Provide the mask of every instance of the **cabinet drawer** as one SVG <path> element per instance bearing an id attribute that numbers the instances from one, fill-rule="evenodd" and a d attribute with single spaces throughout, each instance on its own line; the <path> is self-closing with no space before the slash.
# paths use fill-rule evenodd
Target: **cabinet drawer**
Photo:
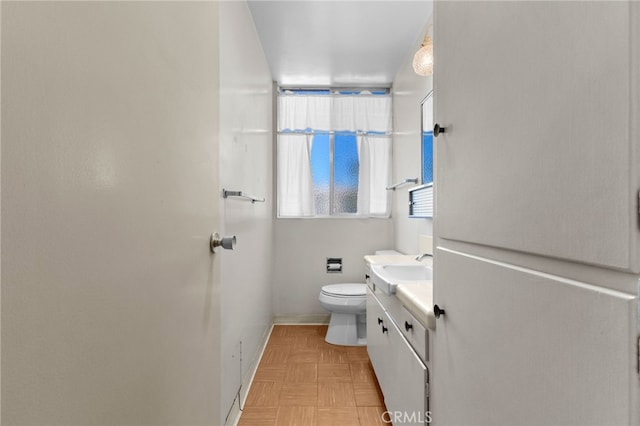
<path id="1" fill-rule="evenodd" d="M 403 306 L 398 314 L 397 319 L 399 329 L 414 349 L 423 362 L 428 361 L 428 332 L 424 326 Z"/>

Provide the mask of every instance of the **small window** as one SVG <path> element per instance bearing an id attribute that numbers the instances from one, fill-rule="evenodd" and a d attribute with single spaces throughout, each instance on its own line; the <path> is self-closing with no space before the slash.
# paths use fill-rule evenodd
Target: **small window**
<path id="1" fill-rule="evenodd" d="M 373 91 L 324 89 L 320 90 L 280 90 L 278 97 L 278 144 L 277 149 L 278 217 L 329 217 L 333 216 L 388 217 L 390 210 L 388 190 L 391 167 L 391 98 L 388 91 L 377 89 Z"/>

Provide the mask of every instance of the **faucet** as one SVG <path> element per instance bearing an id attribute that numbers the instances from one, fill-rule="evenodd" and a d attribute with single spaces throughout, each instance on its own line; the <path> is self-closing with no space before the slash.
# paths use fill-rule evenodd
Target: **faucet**
<path id="1" fill-rule="evenodd" d="M 422 254 L 418 254 L 420 255 L 416 256 L 415 260 L 420 261 L 422 261 L 425 257 L 430 256 L 428 257 L 433 257 L 433 255 L 428 253 L 424 253 Z"/>

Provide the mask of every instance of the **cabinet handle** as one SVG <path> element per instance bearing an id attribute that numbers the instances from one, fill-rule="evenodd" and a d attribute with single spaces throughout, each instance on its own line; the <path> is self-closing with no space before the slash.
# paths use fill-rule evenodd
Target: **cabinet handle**
<path id="1" fill-rule="evenodd" d="M 365 280 L 366 280 L 370 279 L 370 275 L 369 274 L 365 274 Z"/>
<path id="2" fill-rule="evenodd" d="M 404 326 L 406 331 L 409 332 L 409 330 L 413 329 L 413 328 L 412 324 L 411 324 L 406 321 L 405 320 Z"/>
<path id="3" fill-rule="evenodd" d="M 382 319 L 378 317 L 377 319 L 378 321 L 378 325 L 382 324 L 383 322 L 383 320 Z"/>
<path id="4" fill-rule="evenodd" d="M 440 308 L 438 305 L 434 305 L 434 313 L 436 320 L 438 317 L 439 319 L 441 315 L 445 315 L 445 310 Z"/>
<path id="5" fill-rule="evenodd" d="M 382 332 L 383 334 L 388 332 L 388 328 L 383 325 L 382 328 Z"/>
<path id="6" fill-rule="evenodd" d="M 441 127 L 440 125 L 436 123 L 434 126 L 433 133 L 434 137 L 438 137 L 441 133 L 445 133 L 446 132 L 446 128 L 445 127 Z"/>

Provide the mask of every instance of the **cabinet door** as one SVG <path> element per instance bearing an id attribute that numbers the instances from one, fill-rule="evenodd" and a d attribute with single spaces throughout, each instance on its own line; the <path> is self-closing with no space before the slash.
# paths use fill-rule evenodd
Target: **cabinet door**
<path id="1" fill-rule="evenodd" d="M 556 277 L 546 274 L 439 248 L 437 303 L 447 312 L 439 318 L 433 338 L 432 407 L 434 424 L 440 425 L 606 425 L 625 425 L 633 423 L 633 388 L 639 386 L 636 373 L 637 353 L 636 314 L 637 302 L 635 296 Z"/>
<path id="2" fill-rule="evenodd" d="M 383 332 L 383 325 L 388 328 L 388 322 L 385 311 L 369 288 L 367 288 L 367 311 L 366 315 L 367 325 L 367 350 L 379 383 L 382 390 L 388 387 L 388 379 L 389 375 L 388 370 L 388 360 L 390 349 L 388 334 Z"/>
<path id="3" fill-rule="evenodd" d="M 640 2 L 434 2 L 435 73 L 434 78 L 435 121 L 447 131 L 436 139 L 436 226 L 439 237 L 491 246 L 640 273 L 638 253 L 638 176 L 640 96 L 640 31 Z"/>
<path id="4" fill-rule="evenodd" d="M 425 366 L 403 337 L 397 326 L 389 318 L 387 331 L 390 346 L 393 350 L 389 351 L 388 368 L 390 376 L 388 380 L 388 388 L 382 388 L 386 407 L 390 414 L 390 418 L 393 424 L 406 425 L 421 425 L 430 420 L 430 415 L 427 411 L 426 396 L 427 370 Z"/>

